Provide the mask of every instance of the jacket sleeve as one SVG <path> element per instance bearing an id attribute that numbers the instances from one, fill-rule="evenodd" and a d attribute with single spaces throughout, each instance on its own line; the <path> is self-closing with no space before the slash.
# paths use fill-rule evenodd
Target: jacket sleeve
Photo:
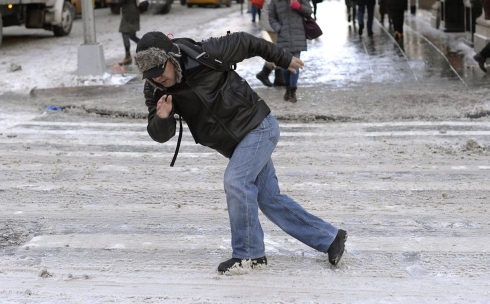
<path id="1" fill-rule="evenodd" d="M 301 7 L 298 13 L 304 17 L 311 16 L 311 15 L 313 12 L 312 8 L 310 4 L 309 0 L 299 0 L 300 4 L 301 2 Z"/>
<path id="2" fill-rule="evenodd" d="M 210 38 L 207 40 L 203 41 L 203 48 L 208 54 L 221 61 L 230 64 L 234 64 L 242 61 L 248 58 L 259 56 L 269 62 L 273 62 L 278 66 L 287 69 L 293 56 L 274 44 L 263 39 L 244 32 L 237 32 L 232 34 L 216 38 Z"/>
<path id="3" fill-rule="evenodd" d="M 151 138 L 155 141 L 160 143 L 164 143 L 170 139 L 175 135 L 176 129 L 176 121 L 172 113 L 168 118 L 162 119 L 156 115 L 156 109 L 157 101 L 154 92 L 155 89 L 146 81 L 144 88 L 145 103 L 148 108 L 148 120 L 147 131 Z"/>
<path id="4" fill-rule="evenodd" d="M 273 1 L 272 0 L 268 7 L 268 12 L 269 22 L 270 26 L 275 30 L 273 31 L 277 33 L 280 31 L 281 25 L 277 14 L 277 10 L 276 3 Z"/>

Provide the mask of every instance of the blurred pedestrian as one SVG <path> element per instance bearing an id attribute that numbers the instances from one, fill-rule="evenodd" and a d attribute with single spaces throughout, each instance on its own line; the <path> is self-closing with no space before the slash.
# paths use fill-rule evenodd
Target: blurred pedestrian
<path id="1" fill-rule="evenodd" d="M 374 13 L 374 9 L 376 2 L 376 0 L 357 0 L 358 12 L 357 11 L 358 23 L 358 33 L 361 37 L 362 36 L 364 27 L 364 15 L 367 10 L 367 22 L 366 26 L 368 34 L 371 37 L 373 34 L 372 26 L 373 26 Z"/>
<path id="2" fill-rule="evenodd" d="M 303 22 L 303 17 L 311 16 L 312 10 L 308 0 L 272 0 L 269 6 L 269 21 L 271 26 L 278 35 L 277 42 L 278 46 L 293 54 L 294 57 L 300 58 L 300 53 L 307 50 L 307 44 Z M 286 70 L 283 71 L 284 77 L 284 81 L 286 85 L 286 91 L 283 97 L 285 101 L 289 101 L 293 103 L 297 102 L 297 98 L 296 94 L 299 75 L 299 69 L 296 69 L 296 73 Z"/>
<path id="3" fill-rule="evenodd" d="M 128 65 L 132 63 L 132 58 L 130 52 L 130 39 L 136 43 L 137 43 L 141 40 L 136 36 L 136 32 L 140 30 L 140 16 L 136 0 L 120 0 L 121 8 L 121 21 L 120 25 L 119 30 L 122 34 L 123 42 L 125 50 L 125 56 L 123 60 L 118 65 Z"/>
<path id="4" fill-rule="evenodd" d="M 482 0 L 470 0 L 471 7 L 472 25 L 472 34 L 476 33 L 475 32 L 476 23 L 476 19 L 481 16 L 483 11 L 482 6 Z"/>
<path id="5" fill-rule="evenodd" d="M 261 71 L 256 76 L 264 85 L 269 87 L 274 86 L 284 86 L 284 79 L 282 70 L 280 67 L 276 67 L 273 62 L 265 62 L 265 63 Z M 262 15 L 260 21 L 260 25 L 267 34 L 272 42 L 275 44 L 277 43 L 277 34 L 270 25 L 269 20 L 269 11 L 268 7 L 271 1 L 272 0 L 266 0 L 263 6 L 262 11 Z M 274 82 L 270 83 L 269 76 L 274 69 Z"/>
<path id="6" fill-rule="evenodd" d="M 317 10 L 317 4 L 322 2 L 324 0 L 311 0 L 311 1 L 313 8 L 313 14 L 315 21 L 317 18 L 317 14 L 316 16 Z"/>
<path id="7" fill-rule="evenodd" d="M 345 0 L 345 4 L 347 9 L 347 16 L 348 22 L 351 22 L 355 23 L 356 15 L 356 0 Z"/>
<path id="8" fill-rule="evenodd" d="M 403 32 L 404 16 L 405 12 L 408 8 L 408 1 L 406 0 L 388 0 L 389 7 L 389 11 L 392 19 L 394 31 L 394 39 L 399 40 L 403 39 Z"/>
<path id="9" fill-rule="evenodd" d="M 390 27 L 392 23 L 389 13 L 388 0 L 378 0 L 379 10 L 380 18 L 380 22 L 383 26 L 384 24 L 385 16 L 387 16 L 389 23 Z"/>
<path id="10" fill-rule="evenodd" d="M 260 8 L 256 5 L 252 3 L 251 6 L 252 22 L 254 23 L 256 22 L 256 18 L 257 16 L 260 21 L 261 15 L 261 8 Z"/>
<path id="11" fill-rule="evenodd" d="M 264 215 L 288 234 L 305 244 L 323 253 L 328 253 L 328 260 L 333 266 L 338 264 L 344 251 L 347 233 L 310 213 L 295 201 L 281 192 L 271 156 L 279 140 L 280 134 L 279 125 L 268 106 L 239 74 L 231 69 L 221 70 L 248 58 L 259 56 L 293 73 L 304 66 L 302 61 L 272 43 L 244 32 L 239 32 L 217 38 L 210 38 L 200 43 L 185 38 L 170 40 L 162 32 L 150 32 L 143 36 L 136 49 L 135 61 L 145 80 L 144 91 L 145 102 L 149 112 L 147 131 L 153 140 L 162 143 L 171 139 L 176 133 L 176 115 L 184 119 L 196 143 L 212 148 L 230 159 L 224 174 L 224 184 L 231 229 L 232 258 L 219 264 L 218 272 L 225 273 L 237 267 L 267 265 L 263 230 L 259 220 L 259 208 Z M 191 60 L 182 45 L 189 47 L 189 42 L 201 56 L 201 60 Z M 223 66 L 218 69 L 214 58 L 219 58 Z M 204 64 L 205 57 L 209 59 L 208 64 Z M 180 119 L 180 133 L 183 123 Z"/>
<path id="12" fill-rule="evenodd" d="M 485 64 L 487 59 L 490 58 L 490 43 L 488 43 L 482 50 L 473 57 L 475 61 L 477 61 L 478 64 L 480 68 L 483 72 L 487 73 L 487 68 L 486 70 Z"/>

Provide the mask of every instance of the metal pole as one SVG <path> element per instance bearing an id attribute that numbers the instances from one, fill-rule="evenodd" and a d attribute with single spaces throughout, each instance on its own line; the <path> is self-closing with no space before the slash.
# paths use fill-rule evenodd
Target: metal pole
<path id="1" fill-rule="evenodd" d="M 84 44 L 96 44 L 95 24 L 94 15 L 94 11 L 92 3 L 92 0 L 81 0 L 82 6 L 83 29 L 84 37 Z"/>
<path id="2" fill-rule="evenodd" d="M 96 42 L 95 21 L 92 0 L 81 0 L 82 6 L 83 29 L 84 39 L 84 44 L 80 45 L 78 51 L 78 76 L 89 75 L 103 75 L 105 72 L 105 60 L 102 45 L 97 43 Z"/>

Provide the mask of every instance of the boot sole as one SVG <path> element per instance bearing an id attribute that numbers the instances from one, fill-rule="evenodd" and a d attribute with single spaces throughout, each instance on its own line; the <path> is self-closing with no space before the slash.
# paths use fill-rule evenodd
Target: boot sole
<path id="1" fill-rule="evenodd" d="M 348 238 L 347 232 L 345 232 L 345 235 L 343 240 L 342 249 L 334 258 L 329 260 L 329 261 L 333 266 L 337 266 L 339 262 L 340 262 L 342 257 L 345 250 L 345 243 L 347 240 L 347 236 Z"/>

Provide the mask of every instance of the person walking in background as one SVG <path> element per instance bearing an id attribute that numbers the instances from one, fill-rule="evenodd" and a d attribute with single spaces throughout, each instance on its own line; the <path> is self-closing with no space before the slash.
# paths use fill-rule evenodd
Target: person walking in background
<path id="1" fill-rule="evenodd" d="M 311 1 L 313 8 L 313 15 L 315 20 L 317 20 L 317 14 L 316 16 L 317 10 L 317 4 L 322 2 L 324 0 L 311 0 Z"/>
<path id="2" fill-rule="evenodd" d="M 356 15 L 356 4 L 355 0 L 345 0 L 345 4 L 347 9 L 347 18 L 348 22 L 351 22 L 355 23 Z"/>
<path id="3" fill-rule="evenodd" d="M 406 0 L 388 0 L 389 7 L 389 11 L 392 19 L 394 31 L 394 38 L 397 40 L 402 40 L 403 38 L 403 32 L 404 16 L 405 12 L 408 8 L 408 1 Z"/>
<path id="4" fill-rule="evenodd" d="M 252 22 L 256 23 L 256 17 L 258 16 L 259 21 L 261 18 L 261 8 L 260 8 L 256 5 L 252 3 L 251 2 L 251 6 Z"/>
<path id="5" fill-rule="evenodd" d="M 490 43 L 488 43 L 482 50 L 473 57 L 474 59 L 478 64 L 480 68 L 483 72 L 487 73 L 487 68 L 486 70 L 485 64 L 487 59 L 490 58 Z"/>
<path id="6" fill-rule="evenodd" d="M 390 27 L 392 23 L 391 18 L 389 14 L 388 3 L 389 0 L 378 0 L 379 10 L 380 18 L 380 22 L 383 26 L 384 24 L 384 20 L 386 14 L 387 16 L 388 20 L 389 22 Z"/>
<path id="7" fill-rule="evenodd" d="M 140 17 L 138 8 L 136 0 L 120 0 L 122 14 L 121 19 L 119 30 L 122 34 L 123 42 L 125 50 L 125 56 L 123 60 L 118 65 L 128 65 L 132 63 L 132 59 L 130 51 L 130 39 L 136 43 L 137 43 L 141 40 L 136 36 L 136 32 L 140 30 Z"/>
<path id="8" fill-rule="evenodd" d="M 284 86 L 284 80 L 283 73 L 281 68 L 275 66 L 274 62 L 266 62 L 263 67 L 261 72 L 259 72 L 256 76 L 264 85 L 269 87 L 274 86 Z M 271 1 L 272 0 L 266 0 L 263 6 L 262 11 L 262 15 L 260 21 L 260 25 L 264 31 L 268 34 L 272 43 L 276 44 L 277 40 L 277 34 L 270 25 L 269 20 L 269 11 L 268 7 Z M 269 76 L 274 69 L 274 82 L 270 83 Z"/>
<path id="9" fill-rule="evenodd" d="M 471 29 L 472 27 L 472 39 L 475 32 L 476 22 L 477 18 L 481 16 L 483 12 L 482 5 L 482 0 L 470 0 L 471 8 L 472 24 Z"/>
<path id="10" fill-rule="evenodd" d="M 303 17 L 311 16 L 312 10 L 308 0 L 272 0 L 269 6 L 269 22 L 273 30 L 278 33 L 277 42 L 278 46 L 293 54 L 293 57 L 300 58 L 300 53 L 307 50 L 307 44 L 303 22 Z M 292 73 L 288 70 L 283 71 L 284 80 L 286 87 L 286 91 L 283 97 L 285 101 L 289 101 L 293 103 L 297 102 L 297 98 L 296 94 L 299 75 L 299 69 L 296 69 L 296 73 Z"/>
<path id="11" fill-rule="evenodd" d="M 372 28 L 373 24 L 374 14 L 374 9 L 376 2 L 376 0 L 357 0 L 358 12 L 357 11 L 358 23 L 358 27 L 359 25 L 358 32 L 360 36 L 362 36 L 364 27 L 364 14 L 367 9 L 367 28 L 368 36 L 372 37 L 373 33 Z"/>

